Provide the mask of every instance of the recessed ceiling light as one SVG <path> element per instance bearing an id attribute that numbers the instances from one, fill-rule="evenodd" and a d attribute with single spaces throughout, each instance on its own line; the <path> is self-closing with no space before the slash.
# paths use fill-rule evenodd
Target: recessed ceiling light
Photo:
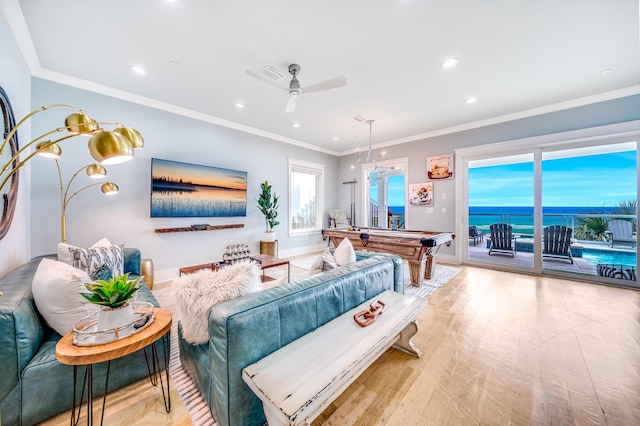
<path id="1" fill-rule="evenodd" d="M 336 136 L 335 135 L 332 139 L 334 142 L 339 141 L 339 138 Z"/>
<path id="2" fill-rule="evenodd" d="M 177 68 L 181 65 L 177 62 L 172 60 L 173 61 L 169 61 L 169 65 L 173 67 L 173 68 Z"/>
<path id="3" fill-rule="evenodd" d="M 464 100 L 465 105 L 466 104 L 470 104 L 474 103 L 478 101 L 478 98 L 474 97 L 469 97 Z"/>
<path id="4" fill-rule="evenodd" d="M 613 71 L 612 69 L 605 69 L 601 71 L 600 74 L 600 75 L 604 75 L 609 73 Z"/>
<path id="5" fill-rule="evenodd" d="M 301 126 L 300 123 L 296 122 L 293 122 L 291 125 L 293 126 L 291 127 L 298 128 Z"/>
<path id="6" fill-rule="evenodd" d="M 136 73 L 141 75 L 145 75 L 146 73 L 146 71 L 142 66 L 138 65 L 131 65 L 130 68 L 130 70 Z"/>
<path id="7" fill-rule="evenodd" d="M 457 58 L 449 58 L 445 60 L 440 65 L 442 69 L 446 69 L 454 67 L 458 65 L 459 63 L 459 59 Z"/>
<path id="8" fill-rule="evenodd" d="M 238 109 L 243 109 L 245 107 L 244 103 L 240 102 L 236 102 L 235 107 Z"/>
<path id="9" fill-rule="evenodd" d="M 175 3 L 176 0 L 164 0 L 168 3 Z"/>

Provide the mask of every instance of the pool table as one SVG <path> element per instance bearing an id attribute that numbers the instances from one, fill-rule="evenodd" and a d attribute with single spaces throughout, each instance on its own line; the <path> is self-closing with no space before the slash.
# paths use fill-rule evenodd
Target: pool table
<path id="1" fill-rule="evenodd" d="M 322 230 L 323 240 L 329 238 L 336 248 L 344 238 L 348 238 L 355 249 L 396 254 L 407 260 L 409 265 L 411 281 L 412 285 L 420 287 L 423 279 L 431 279 L 435 266 L 435 256 L 442 245 L 450 245 L 455 236 L 452 232 L 437 232 L 406 230 L 392 230 L 380 228 L 331 228 Z"/>

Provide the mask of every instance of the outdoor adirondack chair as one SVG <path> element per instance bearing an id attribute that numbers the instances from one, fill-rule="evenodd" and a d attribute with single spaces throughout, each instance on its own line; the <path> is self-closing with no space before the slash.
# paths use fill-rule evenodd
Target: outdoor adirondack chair
<path id="1" fill-rule="evenodd" d="M 473 245 L 476 246 L 477 242 L 479 242 L 483 241 L 484 236 L 483 232 L 478 230 L 476 226 L 469 226 L 469 239 L 473 239 Z"/>
<path id="2" fill-rule="evenodd" d="M 636 242 L 636 238 L 633 237 L 632 222 L 625 220 L 616 219 L 608 221 L 608 232 L 611 237 L 611 244 L 612 249 L 615 243 L 623 243 L 630 244 L 635 248 Z"/>
<path id="3" fill-rule="evenodd" d="M 499 223 L 490 225 L 491 243 L 489 251 L 489 256 L 493 253 L 508 254 L 514 257 L 516 252 L 516 248 L 514 238 L 513 240 L 512 226 L 502 223 Z"/>
<path id="4" fill-rule="evenodd" d="M 549 226 L 544 228 L 543 237 L 543 260 L 545 257 L 553 258 L 568 259 L 572 264 L 574 263 L 570 248 L 572 233 L 572 229 L 565 226 Z"/>

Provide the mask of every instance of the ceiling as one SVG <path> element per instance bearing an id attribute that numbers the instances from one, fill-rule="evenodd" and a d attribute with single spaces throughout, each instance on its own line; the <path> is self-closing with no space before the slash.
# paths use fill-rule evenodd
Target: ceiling
<path id="1" fill-rule="evenodd" d="M 221 1 L 201 0 L 121 0 L 99 1 L 75 0 L 0 0 L 0 6 L 34 76 L 93 90 L 250 132 L 336 154 L 346 154 L 369 144 L 369 126 L 353 118 L 373 119 L 372 140 L 374 147 L 416 140 L 430 136 L 640 93 L 639 17 L 637 0 L 483 0 L 438 1 L 434 0 L 286 0 L 280 1 L 246 0 Z M 288 64 L 300 64 L 299 80 L 303 90 L 293 113 L 284 113 L 288 98 Z M 286 75 L 277 88 L 252 77 L 245 70 L 259 71 L 268 64 Z M 334 90 L 304 94 L 304 86 L 344 75 L 348 84 Z M 441 63 L 451 57 L 460 59 L 456 67 L 442 70 Z M 131 65 L 143 66 L 147 75 L 132 73 Z M 463 102 L 473 96 L 478 102 Z"/>

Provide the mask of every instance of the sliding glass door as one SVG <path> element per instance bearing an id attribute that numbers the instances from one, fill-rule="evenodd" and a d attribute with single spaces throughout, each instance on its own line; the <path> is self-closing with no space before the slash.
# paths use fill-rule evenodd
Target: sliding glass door
<path id="1" fill-rule="evenodd" d="M 468 209 L 469 238 L 468 258 L 478 262 L 515 265 L 528 268 L 533 268 L 534 192 L 534 158 L 532 153 L 468 161 Z M 524 251 L 531 255 L 523 255 Z M 521 255 L 517 255 L 519 249 Z"/>
<path id="2" fill-rule="evenodd" d="M 623 279 L 632 277 L 637 265 L 636 258 L 636 228 L 637 184 L 636 143 L 622 143 L 618 144 L 588 146 L 577 148 L 554 150 L 550 149 L 542 151 L 542 182 L 543 224 L 547 233 L 543 237 L 543 270 L 569 272 L 582 275 L 617 276 Z"/>
<path id="3" fill-rule="evenodd" d="M 462 262 L 499 269 L 545 274 L 637 288 L 637 227 L 638 159 L 637 144 L 640 131 L 635 130 L 627 133 L 562 140 L 555 135 L 551 143 L 532 143 L 528 141 L 514 141 L 513 145 L 496 144 L 483 151 L 482 147 L 459 150 L 461 185 L 461 233 L 468 233 L 468 240 L 460 250 Z"/>
<path id="4" fill-rule="evenodd" d="M 373 227 L 399 229 L 407 229 L 406 201 L 407 197 L 407 177 L 408 163 L 406 158 L 387 160 L 363 165 L 364 194 L 363 204 L 364 217 L 362 222 L 364 226 Z"/>

